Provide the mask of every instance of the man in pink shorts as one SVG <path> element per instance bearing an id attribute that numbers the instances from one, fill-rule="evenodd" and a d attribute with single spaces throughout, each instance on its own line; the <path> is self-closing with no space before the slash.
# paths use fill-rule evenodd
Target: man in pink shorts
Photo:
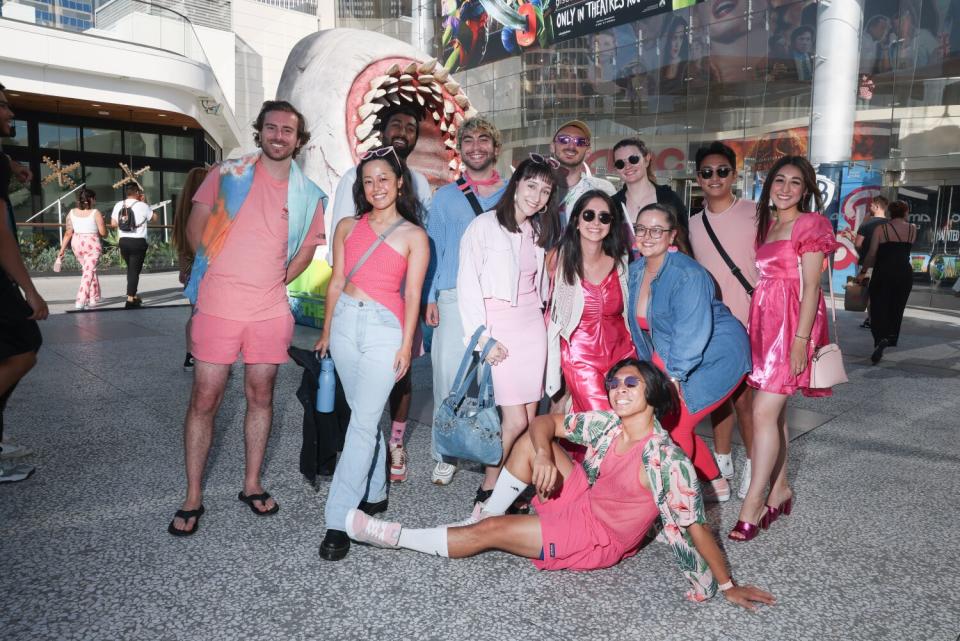
<path id="1" fill-rule="evenodd" d="M 174 536 L 193 535 L 205 510 L 202 504 L 202 477 L 213 436 L 214 420 L 221 402 L 231 366 L 241 353 L 245 364 L 244 386 L 247 405 L 244 423 L 246 464 L 243 486 L 238 498 L 260 517 L 277 513 L 280 505 L 262 488 L 260 474 L 272 420 L 273 391 L 279 364 L 286 362 L 294 324 L 284 287 L 309 266 L 317 246 L 325 243 L 323 213 L 326 195 L 304 175 L 293 159 L 309 138 L 303 116 L 286 101 L 266 101 L 254 124 L 255 140 L 261 152 L 223 163 L 217 169 L 211 170 L 194 197 L 186 235 L 196 254 L 185 294 L 195 305 L 191 333 L 195 363 L 195 377 L 184 430 L 187 495 L 167 530 Z"/>

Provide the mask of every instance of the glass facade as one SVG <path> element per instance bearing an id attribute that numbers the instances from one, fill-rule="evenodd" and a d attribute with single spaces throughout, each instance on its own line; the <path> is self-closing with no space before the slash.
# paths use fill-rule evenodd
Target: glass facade
<path id="1" fill-rule="evenodd" d="M 917 273 L 943 284 L 954 280 L 960 241 L 960 10 L 957 0 L 865 0 L 860 42 L 818 44 L 818 15 L 828 5 L 808 0 L 717 0 L 627 3 L 520 0 L 515 15 L 490 16 L 478 0 L 442 0 L 437 4 L 415 0 L 413 14 L 439 15 L 428 40 L 436 45 L 429 52 L 454 73 L 475 107 L 493 119 L 503 132 L 502 166 L 514 165 L 530 151 L 547 152 L 555 127 L 572 118 L 585 120 L 593 130 L 592 149 L 586 160 L 590 171 L 618 183 L 612 164 L 612 146 L 623 137 L 638 136 L 652 149 L 658 182 L 670 184 L 694 212 L 701 202 L 692 169 L 696 148 L 713 140 L 722 140 L 737 150 L 740 168 L 738 191 L 752 197 L 756 180 L 776 157 L 786 154 L 810 155 L 810 123 L 831 113 L 813 114 L 813 87 L 826 57 L 856 55 L 860 72 L 847 80 L 856 90 L 836 99 L 855 109 L 850 154 L 842 166 L 823 168 L 835 185 L 838 198 L 829 213 L 839 228 L 855 227 L 866 212 L 865 195 L 881 194 L 911 203 L 911 220 L 920 226 L 920 239 L 915 246 Z M 409 20 L 371 15 L 378 4 L 341 0 L 339 8 L 342 27 L 360 23 L 389 34 L 402 33 Z M 521 23 L 503 26 L 519 16 Z"/>
<path id="2" fill-rule="evenodd" d="M 186 174 L 191 168 L 221 159 L 222 151 L 200 130 L 185 131 L 178 127 L 168 127 L 17 110 L 16 137 L 3 140 L 3 151 L 19 162 L 30 167 L 35 177 L 28 186 L 14 181 L 11 195 L 16 219 L 23 223 L 71 190 L 72 186 L 61 186 L 57 180 L 42 182 L 53 172 L 43 160 L 44 156 L 65 166 L 78 161 L 80 166 L 68 174 L 77 185 L 83 183 L 97 193 L 99 210 L 109 214 L 116 201 L 123 197 L 122 188 L 112 187 L 125 176 L 120 167 L 121 161 L 134 171 L 149 165 L 150 170 L 137 178 L 144 188 L 148 202 L 155 204 L 174 199 Z M 33 223 L 53 224 L 57 222 L 57 211 L 54 207 L 32 219 Z M 73 206 L 74 198 L 71 194 L 63 202 L 64 212 Z M 47 233 L 56 234 L 55 228 L 43 227 Z M 172 223 L 173 209 L 168 209 L 168 220 Z"/>

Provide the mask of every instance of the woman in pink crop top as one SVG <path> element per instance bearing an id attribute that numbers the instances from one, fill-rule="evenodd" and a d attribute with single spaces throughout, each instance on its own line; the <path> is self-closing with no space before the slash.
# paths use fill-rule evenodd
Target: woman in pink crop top
<path id="1" fill-rule="evenodd" d="M 351 413 L 342 453 L 336 468 L 325 507 L 327 532 L 320 549 L 320 556 L 329 560 L 341 560 L 349 551 L 349 540 L 342 528 L 347 511 L 364 504 L 371 512 L 385 509 L 387 499 L 386 444 L 378 425 L 391 389 L 409 371 L 424 279 L 429 260 L 429 241 L 420 221 L 420 209 L 409 173 L 391 146 L 365 153 L 358 167 L 354 193 L 357 216 L 341 220 L 334 233 L 333 272 L 328 288 L 323 333 L 314 348 L 322 355 L 331 352 Z M 357 270 L 353 269 L 379 238 L 383 239 Z"/>
<path id="2" fill-rule="evenodd" d="M 543 384 L 547 353 L 547 334 L 542 310 L 548 298 L 548 280 L 545 276 L 545 251 L 554 245 L 559 234 L 559 189 L 562 179 L 557 170 L 557 160 L 533 154 L 519 164 L 494 210 L 477 216 L 467 228 L 461 240 L 457 282 L 458 304 L 465 337 L 470 337 L 481 324 L 487 328 L 481 341 L 494 340 L 498 343 L 489 353 L 488 360 L 491 364 L 495 400 L 502 413 L 503 461 L 508 457 L 513 443 L 527 428 L 543 395 Z M 475 511 L 491 493 L 500 471 L 500 466 L 489 466 L 474 500 Z"/>

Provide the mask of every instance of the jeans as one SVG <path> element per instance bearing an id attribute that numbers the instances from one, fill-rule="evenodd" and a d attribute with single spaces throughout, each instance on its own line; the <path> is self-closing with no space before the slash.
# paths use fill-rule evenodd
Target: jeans
<path id="1" fill-rule="evenodd" d="M 432 376 L 434 408 L 434 414 L 450 392 L 465 350 L 463 330 L 455 288 L 438 291 L 437 302 L 440 319 L 439 325 L 434 329 L 431 350 Z M 441 457 L 432 444 L 431 453 L 435 461 L 441 461 Z M 446 463 L 453 463 L 447 459 Z"/>
<path id="2" fill-rule="evenodd" d="M 377 502 L 387 497 L 386 442 L 379 425 L 389 394 L 395 383 L 394 360 L 403 340 L 399 320 L 391 311 L 377 302 L 359 300 L 342 292 L 333 313 L 329 348 L 342 384 L 351 415 L 340 459 L 337 464 L 325 508 L 325 520 L 328 529 L 344 530 L 347 511 L 357 507 L 362 500 Z"/>
<path id="3" fill-rule="evenodd" d="M 143 266 L 147 249 L 147 241 L 142 238 L 135 238 L 125 237 L 119 239 L 118 244 L 121 255 L 126 265 L 126 278 L 127 282 L 126 293 L 129 298 L 137 295 L 139 280 Z"/>

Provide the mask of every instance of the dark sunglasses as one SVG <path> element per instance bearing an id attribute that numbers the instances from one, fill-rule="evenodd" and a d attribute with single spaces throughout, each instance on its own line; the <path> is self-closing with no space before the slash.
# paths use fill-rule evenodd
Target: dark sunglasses
<path id="1" fill-rule="evenodd" d="M 631 155 L 627 159 L 631 165 L 635 165 L 639 163 L 642 157 L 638 155 Z M 622 170 L 627 164 L 621 159 L 617 159 L 614 163 L 614 165 L 617 169 Z"/>
<path id="2" fill-rule="evenodd" d="M 598 213 L 588 209 L 582 212 L 580 216 L 581 219 L 586 222 L 591 222 L 596 218 L 598 218 L 600 223 L 604 225 L 608 225 L 613 221 L 613 216 L 608 212 L 602 212 Z"/>
<path id="3" fill-rule="evenodd" d="M 549 166 L 554 169 L 558 169 L 560 165 L 559 161 L 551 157 L 547 157 L 536 153 L 529 153 L 529 159 L 538 164 L 545 164 Z"/>
<path id="4" fill-rule="evenodd" d="M 619 388 L 621 384 L 625 385 L 628 388 L 635 388 L 639 386 L 642 380 L 638 377 L 629 375 L 622 378 L 616 377 L 610 377 L 605 380 L 605 386 L 607 391 L 612 391 Z"/>
<path id="5" fill-rule="evenodd" d="M 561 145 L 574 144 L 578 147 L 586 147 L 590 145 L 590 139 L 586 137 L 567 135 L 569 134 L 560 134 L 555 137 L 555 141 Z"/>
<path id="6" fill-rule="evenodd" d="M 698 175 L 704 179 L 711 179 L 715 171 L 720 179 L 727 178 L 733 171 L 732 167 L 726 166 L 722 166 L 715 169 L 711 167 L 704 167 L 697 171 Z"/>

